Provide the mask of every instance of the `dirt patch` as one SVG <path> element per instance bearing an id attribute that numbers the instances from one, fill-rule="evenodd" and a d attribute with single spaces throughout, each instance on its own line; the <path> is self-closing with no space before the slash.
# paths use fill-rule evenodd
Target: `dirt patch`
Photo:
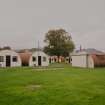
<path id="1" fill-rule="evenodd" d="M 26 90 L 27 89 L 32 91 L 40 89 L 40 88 L 43 86 L 39 85 L 35 84 L 37 85 L 30 85 L 26 86 Z"/>

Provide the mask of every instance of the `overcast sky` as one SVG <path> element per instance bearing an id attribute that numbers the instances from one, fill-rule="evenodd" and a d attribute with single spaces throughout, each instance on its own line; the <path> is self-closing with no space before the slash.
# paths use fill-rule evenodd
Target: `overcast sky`
<path id="1" fill-rule="evenodd" d="M 103 50 L 105 51 L 105 0 L 0 0 L 0 47 L 8 45 L 15 49 L 22 48 L 27 48 L 36 47 L 39 39 L 40 41 L 40 46 L 43 46 L 43 40 L 46 32 L 50 29 L 62 28 L 66 29 L 69 33 L 71 33 L 73 39 L 78 49 L 81 44 L 83 48 L 94 48 L 98 49 Z"/>

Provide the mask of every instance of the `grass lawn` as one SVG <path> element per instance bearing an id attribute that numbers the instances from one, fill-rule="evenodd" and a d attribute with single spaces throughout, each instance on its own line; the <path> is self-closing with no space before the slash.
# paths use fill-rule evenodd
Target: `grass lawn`
<path id="1" fill-rule="evenodd" d="M 60 66 L 56 65 L 54 70 L 52 64 L 51 67 L 47 68 L 43 68 L 45 69 L 42 71 L 40 69 L 28 68 L 16 68 L 0 69 L 0 105 L 105 105 L 105 68 L 91 69 L 72 68 L 72 67 L 66 65 L 62 65 L 61 69 Z"/>

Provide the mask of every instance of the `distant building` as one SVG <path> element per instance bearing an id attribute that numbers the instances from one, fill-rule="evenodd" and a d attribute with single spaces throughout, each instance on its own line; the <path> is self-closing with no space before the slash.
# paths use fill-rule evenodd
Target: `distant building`
<path id="1" fill-rule="evenodd" d="M 76 51 L 71 54 L 71 58 L 72 66 L 77 67 L 93 68 L 96 67 L 105 67 L 105 54 L 103 52 L 93 49 L 83 49 L 85 50 L 77 51 Z"/>
<path id="2" fill-rule="evenodd" d="M 65 58 L 62 56 L 57 57 L 59 56 L 50 56 L 49 61 L 51 63 L 59 63 L 57 62 L 62 63 L 60 62 L 65 62 Z"/>
<path id="3" fill-rule="evenodd" d="M 30 58 L 29 62 L 29 66 L 48 66 L 49 64 L 49 56 L 42 51 L 37 51 L 33 52 L 31 57 Z"/>
<path id="4" fill-rule="evenodd" d="M 49 64 L 49 56 L 42 51 L 36 51 L 32 52 L 28 51 L 26 51 L 18 54 L 20 55 L 22 62 L 22 66 L 28 66 L 32 67 L 39 66 L 48 66 Z"/>
<path id="5" fill-rule="evenodd" d="M 8 49 L 4 50 L 0 50 L 0 67 L 20 67 L 21 65 L 21 60 L 19 54 L 12 50 L 6 50 Z"/>
<path id="6" fill-rule="evenodd" d="M 71 64 L 71 57 L 66 57 L 65 59 L 65 63 L 70 64 Z"/>
<path id="7" fill-rule="evenodd" d="M 32 53 L 27 50 L 28 51 L 26 51 L 19 53 L 22 63 L 22 66 L 29 66 L 29 62 L 30 58 L 32 55 Z"/>

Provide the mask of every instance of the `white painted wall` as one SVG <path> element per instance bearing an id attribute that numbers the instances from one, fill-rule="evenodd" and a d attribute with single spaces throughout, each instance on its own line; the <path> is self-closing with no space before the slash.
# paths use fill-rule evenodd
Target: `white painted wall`
<path id="1" fill-rule="evenodd" d="M 90 56 L 92 55 L 88 56 L 88 67 L 90 68 L 94 68 L 94 62 L 92 56 Z"/>
<path id="2" fill-rule="evenodd" d="M 72 57 L 72 66 L 77 67 L 82 67 L 86 68 L 86 67 L 90 68 L 94 68 L 94 62 L 91 56 L 90 56 L 86 54 L 81 55 L 83 54 L 79 55 L 74 55 L 70 56 Z"/>
<path id="3" fill-rule="evenodd" d="M 42 65 L 40 66 L 48 66 L 49 64 L 49 56 L 44 53 L 45 52 L 39 51 L 37 51 L 33 53 L 29 61 L 29 66 L 34 67 L 32 66 L 36 66 L 34 65 L 38 66 L 38 56 L 41 56 L 41 63 Z M 36 57 L 36 61 L 33 62 L 32 58 L 35 57 Z M 43 61 L 43 57 L 46 57 L 46 61 Z"/>
<path id="4" fill-rule="evenodd" d="M 0 67 L 6 67 L 6 56 L 10 56 L 11 58 L 11 66 L 9 67 L 20 67 L 21 65 L 21 60 L 19 55 L 17 55 L 19 54 L 14 51 L 10 50 L 3 50 L 1 51 L 0 52 L 0 56 L 3 56 L 4 57 L 4 61 L 2 62 L 0 62 Z M 17 56 L 18 61 L 17 62 L 13 62 L 13 57 L 16 56 Z"/>
<path id="5" fill-rule="evenodd" d="M 76 55 L 72 56 L 72 66 L 77 67 L 86 67 L 86 55 L 79 55 L 75 56 Z"/>

